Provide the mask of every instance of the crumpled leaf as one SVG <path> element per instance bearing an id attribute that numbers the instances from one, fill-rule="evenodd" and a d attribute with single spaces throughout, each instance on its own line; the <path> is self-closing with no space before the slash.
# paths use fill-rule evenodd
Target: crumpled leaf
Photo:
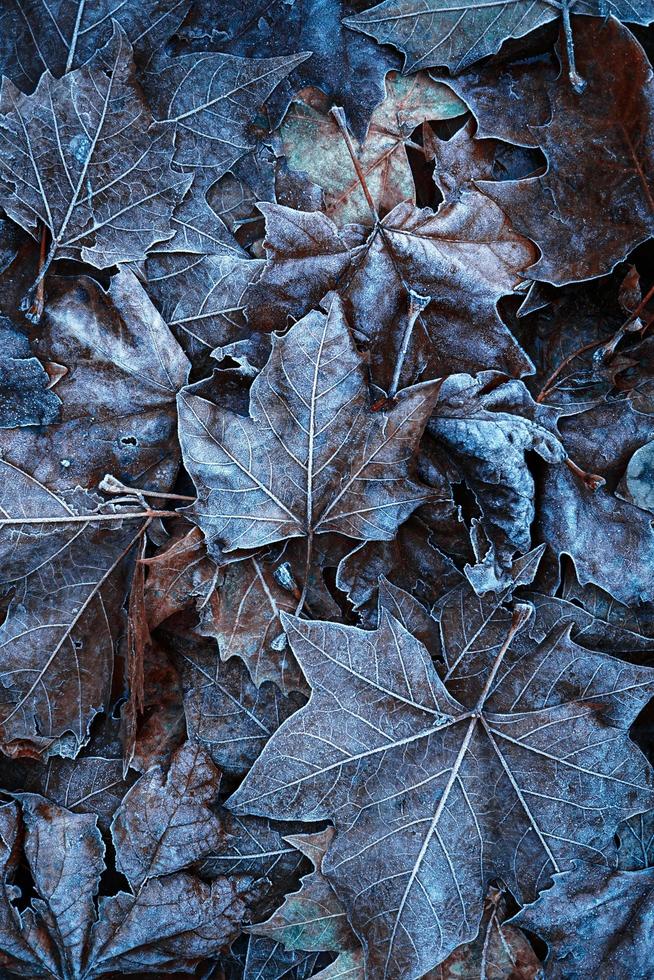
<path id="1" fill-rule="evenodd" d="M 536 903 L 523 909 L 512 921 L 541 936 L 550 944 L 550 953 L 546 961 L 547 976 L 555 980 L 577 976 L 604 976 L 618 969 L 627 976 L 650 976 L 652 972 L 651 940 L 654 870 L 649 869 L 637 872 L 613 871 L 598 867 L 576 865 L 574 872 L 556 874 L 553 887 L 542 894 Z"/>
<path id="2" fill-rule="evenodd" d="M 48 70 L 57 78 L 89 61 L 98 49 L 111 39 L 112 20 L 117 20 L 133 47 L 138 64 L 147 64 L 152 56 L 176 30 L 182 22 L 191 4 L 191 0 L 147 0 L 116 5 L 107 0 L 95 0 L 91 3 L 80 0 L 8 0 L 1 21 L 3 41 L 0 56 L 2 74 L 10 78 L 22 91 L 32 91 L 42 74 Z"/>
<path id="3" fill-rule="evenodd" d="M 175 396 L 187 380 L 190 364 L 133 273 L 123 270 L 113 278 L 107 292 L 86 276 L 74 281 L 53 276 L 48 283 L 49 299 L 44 319 L 31 329 L 34 349 L 42 359 L 62 364 L 69 369 L 55 389 L 62 403 L 60 420 L 36 431 L 32 429 L 0 431 L 0 448 L 6 460 L 25 470 L 53 490 L 68 490 L 80 486 L 95 490 L 107 471 L 144 489 L 167 491 L 175 478 L 180 461 L 176 434 Z"/>
<path id="4" fill-rule="evenodd" d="M 314 691 L 308 704 L 280 728 L 228 804 L 237 813 L 335 820 L 337 835 L 321 866 L 346 907 L 351 924 L 364 943 L 368 970 L 379 976 L 417 979 L 448 956 L 457 945 L 476 937 L 488 878 L 501 878 L 521 902 L 535 896 L 554 873 L 581 856 L 602 863 L 621 815 L 646 806 L 651 798 L 651 774 L 644 758 L 625 735 L 629 726 L 650 695 L 653 671 L 585 651 L 575 656 L 571 675 L 544 660 L 539 648 L 512 653 L 512 639 L 526 620 L 526 607 L 518 605 L 497 655 L 460 660 L 456 670 L 464 705 L 446 692 L 421 644 L 385 614 L 379 630 L 367 633 L 351 627 L 284 617 L 292 648 Z M 580 822 L 579 806 L 588 807 Z"/>
<path id="5" fill-rule="evenodd" d="M 26 97 L 6 78 L 0 93 L 0 178 L 6 189 L 3 204 L 6 214 L 36 238 L 44 225 L 51 235 L 45 270 L 55 258 L 74 258 L 103 269 L 119 262 L 140 261 L 154 242 L 171 237 L 170 216 L 189 185 L 190 178 L 171 169 L 173 150 L 171 134 L 166 128 L 152 128 L 152 118 L 136 81 L 130 43 L 116 24 L 111 39 L 87 65 L 56 79 L 46 71 L 33 94 Z"/>
<path id="6" fill-rule="evenodd" d="M 465 113 L 465 105 L 444 85 L 434 82 L 425 74 L 408 77 L 393 73 L 386 77 L 386 97 L 373 113 L 364 140 L 356 150 L 368 187 L 378 211 L 383 215 L 405 200 L 415 204 L 415 188 L 406 153 L 414 129 L 428 119 L 438 120 L 450 118 Z M 370 223 L 370 211 L 360 183 L 352 167 L 350 156 L 335 119 L 329 113 L 329 101 L 319 92 L 307 92 L 292 104 L 279 131 L 289 168 L 305 172 L 309 178 L 323 189 L 325 198 L 325 213 L 339 225 L 351 222 Z"/>
<path id="7" fill-rule="evenodd" d="M 468 2 L 455 7 L 446 0 L 385 0 L 377 6 L 345 20 L 348 26 L 372 36 L 382 44 L 390 44 L 402 51 L 405 57 L 404 71 L 414 71 L 420 68 L 445 66 L 457 72 L 486 56 L 497 52 L 507 38 L 521 38 L 559 16 L 555 5 L 542 0 L 533 3 L 526 0 L 507 0 L 499 5 L 486 2 Z M 612 3 L 610 13 L 621 20 L 644 24 L 652 22 L 652 10 L 646 0 L 634 3 Z M 574 7 L 575 12 L 597 17 L 607 16 L 607 12 L 598 0 L 583 0 Z"/>
<path id="8" fill-rule="evenodd" d="M 539 124 L 531 124 L 528 108 L 524 128 L 527 138 L 541 148 L 549 164 L 545 173 L 525 180 L 497 182 L 478 181 L 476 185 L 504 210 L 516 230 L 532 239 L 540 248 L 541 258 L 528 270 L 531 277 L 559 285 L 608 273 L 630 250 L 653 234 L 650 192 L 654 163 L 654 144 L 652 134 L 653 93 L 652 72 L 645 54 L 631 32 L 612 17 L 606 20 L 578 17 L 573 19 L 577 66 L 587 85 L 582 94 L 574 91 L 564 71 L 546 87 L 550 115 Z M 506 104 L 494 97 L 492 127 L 502 137 L 504 118 L 513 114 L 528 96 L 520 78 Z M 633 65 L 629 74 L 605 72 L 606 63 Z M 479 117 L 487 111 L 472 95 L 470 106 Z M 454 86 L 467 99 L 466 83 Z M 510 120 L 506 138 L 511 138 L 514 122 Z M 580 210 L 579 189 L 583 186 L 583 206 Z M 604 57 L 598 62 L 597 52 L 602 50 Z"/>
<path id="9" fill-rule="evenodd" d="M 158 64 L 155 70 L 143 77 L 144 86 L 154 112 L 166 132 L 175 131 L 175 163 L 182 168 L 209 170 L 214 180 L 222 176 L 245 154 L 254 148 L 256 139 L 251 130 L 254 118 L 275 88 L 295 68 L 310 57 L 309 51 L 280 58 L 243 58 L 217 53 L 181 55 Z"/>
<path id="10" fill-rule="evenodd" d="M 198 488 L 198 501 L 186 513 L 202 528 L 211 551 L 255 548 L 286 538 L 338 531 L 354 538 L 391 539 L 398 525 L 430 494 L 410 477 L 411 456 L 438 391 L 430 382 L 404 390 L 391 412 L 370 413 L 361 357 L 355 349 L 338 299 L 333 299 L 328 316 L 314 311 L 297 324 L 282 338 L 275 336 L 270 360 L 250 388 L 250 418 L 243 418 L 183 391 L 179 396 L 180 434 L 186 467 Z"/>
<path id="11" fill-rule="evenodd" d="M 479 593 L 504 587 L 511 560 L 516 551 L 527 552 L 531 543 L 531 528 L 536 515 L 534 482 L 525 457 L 526 452 L 536 452 L 548 463 L 555 464 L 565 460 L 567 453 L 555 432 L 556 412 L 534 402 L 521 380 L 505 380 L 493 372 L 482 372 L 475 378 L 465 375 L 452 375 L 443 382 L 434 414 L 428 425 L 428 431 L 435 441 L 433 453 L 447 455 L 448 477 L 451 482 L 463 480 L 473 492 L 481 512 L 481 527 L 489 544 L 488 550 L 476 567 L 466 566 L 466 574 Z M 557 474 L 562 467 L 554 467 Z"/>

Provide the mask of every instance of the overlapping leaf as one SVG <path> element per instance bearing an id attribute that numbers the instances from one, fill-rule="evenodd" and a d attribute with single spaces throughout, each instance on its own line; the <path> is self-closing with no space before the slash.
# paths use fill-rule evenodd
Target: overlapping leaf
<path id="1" fill-rule="evenodd" d="M 537 894 L 553 873 L 580 857 L 601 863 L 622 814 L 645 807 L 651 798 L 651 775 L 646 763 L 625 732 L 651 693 L 652 671 L 585 651 L 570 655 L 553 636 L 549 657 L 536 647 L 513 653 L 511 640 L 525 620 L 525 607 L 516 607 L 500 648 L 491 656 L 462 657 L 455 668 L 460 701 L 453 698 L 439 680 L 423 647 L 387 615 L 377 632 L 367 633 L 349 627 L 284 618 L 294 652 L 313 688 L 310 703 L 281 727 L 229 804 L 237 812 L 305 819 L 335 819 L 338 834 L 322 865 L 363 942 L 369 970 L 380 976 L 418 978 L 442 961 L 457 945 L 477 935 L 487 877 L 501 877 L 521 901 Z"/>
<path id="2" fill-rule="evenodd" d="M 311 313 L 282 338 L 275 337 L 270 360 L 251 387 L 249 419 L 224 410 L 184 391 L 179 397 L 180 433 L 185 464 L 198 489 L 198 501 L 188 512 L 215 549 L 255 548 L 285 538 L 337 531 L 356 538 L 389 540 L 397 527 L 430 493 L 410 477 L 411 457 L 438 390 L 432 382 L 406 389 L 390 412 L 371 413 L 361 361 L 352 340 L 338 299 L 332 301 L 329 314 Z"/>
<path id="3" fill-rule="evenodd" d="M 173 153 L 172 134 L 165 128 L 152 128 L 152 117 L 136 81 L 130 44 L 121 29 L 115 25 L 112 39 L 95 56 L 91 63 L 58 79 L 46 72 L 32 95 L 26 96 L 5 78 L 0 95 L 0 179 L 6 189 L 4 207 L 8 215 L 32 235 L 40 237 L 43 226 L 51 235 L 46 268 L 55 258 L 75 258 L 103 269 L 118 262 L 142 259 L 152 243 L 171 237 L 170 216 L 190 184 L 190 177 L 174 172 L 171 165 Z"/>

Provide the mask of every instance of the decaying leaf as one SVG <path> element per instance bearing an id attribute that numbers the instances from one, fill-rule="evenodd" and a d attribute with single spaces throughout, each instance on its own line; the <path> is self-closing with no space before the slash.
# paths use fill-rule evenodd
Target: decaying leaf
<path id="1" fill-rule="evenodd" d="M 386 78 L 386 97 L 373 113 L 366 134 L 357 154 L 370 192 L 379 213 L 383 215 L 403 201 L 415 202 L 414 182 L 406 156 L 406 146 L 411 144 L 412 131 L 428 119 L 438 120 L 451 118 L 464 112 L 466 107 L 447 87 L 431 80 L 427 74 L 407 77 L 393 73 Z M 329 113 L 328 100 L 319 92 L 305 92 L 303 98 L 293 102 L 280 130 L 283 147 L 289 167 L 306 173 L 310 179 L 323 189 L 325 198 L 325 213 L 339 225 L 351 222 L 370 223 L 370 210 L 358 177 L 352 168 L 350 156 L 335 119 Z"/>

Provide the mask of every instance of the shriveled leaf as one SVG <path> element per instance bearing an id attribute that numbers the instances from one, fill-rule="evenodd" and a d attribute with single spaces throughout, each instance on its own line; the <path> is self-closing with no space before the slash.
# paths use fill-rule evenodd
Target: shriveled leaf
<path id="1" fill-rule="evenodd" d="M 68 498 L 55 495 L 41 483 L 4 461 L 0 461 L 0 580 L 9 601 L 6 617 L 0 628 L 0 647 L 3 651 L 0 696 L 0 729 L 3 746 L 37 751 L 56 746 L 62 755 L 75 754 L 87 739 L 90 721 L 104 706 L 110 691 L 114 648 L 121 626 L 121 608 L 126 588 L 126 560 L 146 526 L 144 516 L 121 518 L 114 513 L 98 521 L 99 499 L 79 490 Z"/>
<path id="2" fill-rule="evenodd" d="M 289 648 L 280 619 L 281 612 L 292 612 L 297 606 L 297 596 L 283 588 L 276 580 L 274 567 L 257 557 L 252 558 L 224 566 L 218 585 L 200 605 L 201 633 L 216 638 L 222 661 L 227 661 L 236 656 L 244 662 L 254 683 L 258 688 L 264 681 L 272 681 L 287 695 L 291 690 L 305 691 L 306 684 Z"/>
<path id="3" fill-rule="evenodd" d="M 144 774 L 126 794 L 114 818 L 111 829 L 118 867 L 126 876 L 135 892 L 146 879 L 172 873 L 190 865 L 212 850 L 222 846 L 224 836 L 220 822 L 208 806 L 216 799 L 220 782 L 220 774 L 199 744 L 188 742 L 176 752 L 166 773 L 159 767 L 155 767 Z"/>
<path id="4" fill-rule="evenodd" d="M 504 379 L 490 372 L 482 372 L 474 378 L 467 375 L 452 375 L 444 381 L 428 430 L 435 440 L 433 449 L 427 448 L 426 452 L 447 453 L 450 482 L 465 481 L 474 494 L 481 512 L 481 523 L 489 548 L 478 565 L 466 568 L 466 573 L 479 593 L 505 587 L 507 570 L 516 551 L 527 552 L 531 543 L 531 527 L 536 514 L 534 481 L 526 460 L 526 452 L 536 452 L 548 463 L 561 463 L 568 455 L 556 433 L 556 412 L 535 403 L 521 381 Z"/>

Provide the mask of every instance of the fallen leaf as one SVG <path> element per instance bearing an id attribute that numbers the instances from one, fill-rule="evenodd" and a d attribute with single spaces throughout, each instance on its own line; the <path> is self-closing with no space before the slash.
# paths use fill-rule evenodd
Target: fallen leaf
<path id="1" fill-rule="evenodd" d="M 465 707 L 446 692 L 421 644 L 385 614 L 378 631 L 367 633 L 350 627 L 284 617 L 292 648 L 313 690 L 309 703 L 282 726 L 227 804 L 236 812 L 308 820 L 333 819 L 338 832 L 321 866 L 346 907 L 352 925 L 364 944 L 368 968 L 380 976 L 417 979 L 478 933 L 487 878 L 502 878 L 520 902 L 536 896 L 553 874 L 581 856 L 602 862 L 602 849 L 611 847 L 619 817 L 648 805 L 651 779 L 645 759 L 625 735 L 630 724 L 648 698 L 652 672 L 591 652 L 575 658 L 575 673 L 568 676 L 542 658 L 538 649 L 512 654 L 512 638 L 525 622 L 525 606 L 516 606 L 499 652 L 457 664 Z M 595 816 L 578 820 L 579 805 L 594 809 Z M 555 779 L 556 797 L 547 792 Z M 566 788 L 557 773 L 566 771 Z"/>

